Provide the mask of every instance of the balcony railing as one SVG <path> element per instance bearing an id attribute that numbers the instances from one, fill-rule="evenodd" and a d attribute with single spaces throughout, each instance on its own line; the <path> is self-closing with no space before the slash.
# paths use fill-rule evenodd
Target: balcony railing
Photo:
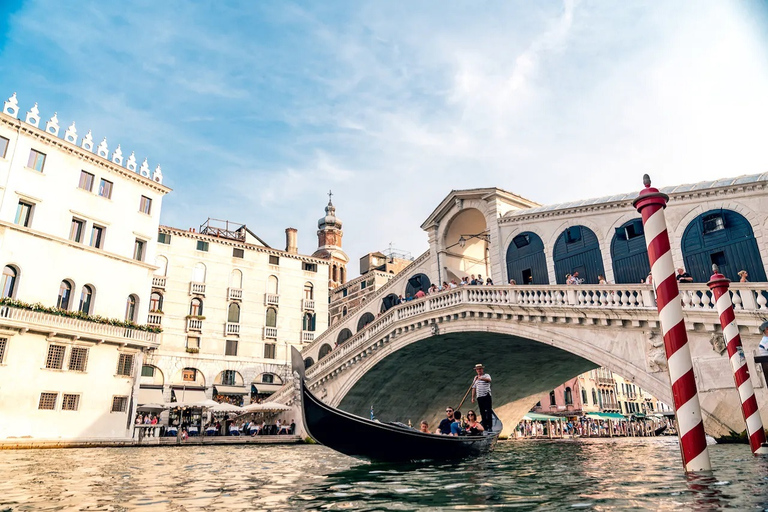
<path id="1" fill-rule="evenodd" d="M 315 301 L 312 299 L 303 299 L 302 304 L 302 306 L 303 310 L 310 311 L 314 311 L 315 309 Z"/>
<path id="2" fill-rule="evenodd" d="M 200 295 L 205 296 L 206 287 L 206 283 L 194 282 L 190 282 L 190 292 L 189 290 L 190 295 Z"/>
<path id="3" fill-rule="evenodd" d="M 273 327 L 264 327 L 264 338 L 269 339 L 277 339 L 278 332 L 277 328 Z"/>
<path id="4" fill-rule="evenodd" d="M 166 277 L 164 276 L 153 276 L 152 281 L 152 287 L 155 288 L 165 290 L 166 286 Z"/>
<path id="5" fill-rule="evenodd" d="M 56 332 L 62 334 L 72 334 L 86 339 L 107 340 L 124 343 L 128 340 L 153 344 L 157 343 L 158 334 L 140 330 L 66 317 L 38 311 L 33 311 L 6 306 L 0 306 L 0 324 L 6 324 L 16 327 L 27 329 L 31 327 L 42 328 L 50 332 Z"/>
<path id="6" fill-rule="evenodd" d="M 225 334 L 228 335 L 238 335 L 239 337 L 240 331 L 240 324 L 238 323 L 227 322 L 225 328 Z"/>
<path id="7" fill-rule="evenodd" d="M 201 319 L 193 318 L 188 318 L 187 321 L 187 329 L 186 327 L 187 332 L 194 331 L 198 332 L 202 331 L 202 326 L 203 322 Z"/>
<path id="8" fill-rule="evenodd" d="M 160 326 L 162 321 L 162 315 L 153 313 L 149 313 L 147 319 L 147 324 L 149 325 L 156 326 Z"/>
<path id="9" fill-rule="evenodd" d="M 302 337 L 301 339 L 302 343 L 306 343 L 314 341 L 315 333 L 311 331 L 302 331 Z"/>
<path id="10" fill-rule="evenodd" d="M 242 289 L 240 288 L 230 288 L 232 287 L 228 288 L 228 300 L 242 300 Z"/>
<path id="11" fill-rule="evenodd" d="M 266 295 L 265 293 L 265 305 L 278 305 L 279 303 L 279 295 L 277 294 L 271 294 L 267 293 Z"/>

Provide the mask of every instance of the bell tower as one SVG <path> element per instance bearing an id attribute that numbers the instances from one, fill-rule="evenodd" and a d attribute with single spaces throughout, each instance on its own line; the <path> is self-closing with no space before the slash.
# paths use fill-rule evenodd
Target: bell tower
<path id="1" fill-rule="evenodd" d="M 341 221 L 336 215 L 336 209 L 332 202 L 332 192 L 329 190 L 329 200 L 325 210 L 325 216 L 319 219 L 318 224 L 318 247 L 312 256 L 318 258 L 330 260 L 329 277 L 329 290 L 347 282 L 347 273 L 346 266 L 350 260 L 342 248 L 342 240 L 343 234 Z"/>

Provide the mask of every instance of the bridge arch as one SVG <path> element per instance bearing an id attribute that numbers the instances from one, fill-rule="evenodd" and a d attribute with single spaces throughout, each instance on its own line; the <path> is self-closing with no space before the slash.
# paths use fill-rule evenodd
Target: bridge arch
<path id="1" fill-rule="evenodd" d="M 489 244 L 488 226 L 485 214 L 479 208 L 463 206 L 448 222 L 441 239 L 442 245 L 442 253 L 438 266 L 446 270 L 443 280 L 448 281 L 452 279 L 460 280 L 462 277 L 473 274 L 480 274 L 486 277 L 490 277 L 490 256 L 488 252 Z"/>
<path id="2" fill-rule="evenodd" d="M 740 213 L 727 209 L 714 209 L 700 214 L 687 225 L 681 240 L 681 250 L 686 271 L 698 282 L 707 282 L 712 274 L 712 264 L 718 264 L 721 273 L 733 281 L 739 281 L 738 271 L 744 270 L 748 271 L 750 281 L 764 282 L 766 278 L 765 269 L 751 223 Z"/>
<path id="3" fill-rule="evenodd" d="M 421 273 L 417 273 L 409 278 L 408 279 L 405 291 L 405 297 L 411 296 L 412 298 L 418 291 L 422 291 L 425 293 L 428 291 L 431 285 L 430 279 L 425 274 Z"/>
<path id="4" fill-rule="evenodd" d="M 332 351 L 332 347 L 329 344 L 325 343 L 320 347 L 318 355 L 318 360 L 320 360 L 327 356 Z"/>
<path id="5" fill-rule="evenodd" d="M 353 334 L 350 329 L 347 328 L 343 328 L 339 333 L 336 341 L 337 345 L 340 345 L 344 343 L 350 338 L 354 335 Z"/>
<path id="6" fill-rule="evenodd" d="M 373 314 L 369 312 L 364 312 L 360 317 L 357 324 L 357 330 L 358 332 L 376 319 Z"/>
<path id="7" fill-rule="evenodd" d="M 583 225 L 570 225 L 558 237 L 554 245 L 553 254 L 556 282 L 564 285 L 566 281 L 566 274 L 572 274 L 579 271 L 579 278 L 583 279 L 585 283 L 594 284 L 598 283 L 598 275 L 605 275 L 601 250 L 599 240 L 594 231 Z"/>
<path id="8" fill-rule="evenodd" d="M 507 280 L 514 279 L 518 285 L 529 284 L 549 284 L 549 278 L 543 241 L 535 232 L 526 231 L 515 236 L 509 244 L 506 254 Z"/>
<path id="9" fill-rule="evenodd" d="M 621 226 L 616 228 L 611 243 L 611 259 L 613 267 L 614 282 L 617 284 L 638 283 L 646 279 L 650 271 L 650 267 L 643 226 L 641 217 L 625 221 Z"/>
<path id="10" fill-rule="evenodd" d="M 385 312 L 397 304 L 399 298 L 397 294 L 391 293 L 386 295 L 382 300 L 380 311 L 381 313 Z"/>

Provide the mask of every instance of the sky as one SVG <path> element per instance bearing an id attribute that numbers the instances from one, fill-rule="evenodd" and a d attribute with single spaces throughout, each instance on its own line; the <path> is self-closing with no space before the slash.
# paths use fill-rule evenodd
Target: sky
<path id="1" fill-rule="evenodd" d="M 198 227 L 209 217 L 243 223 L 273 247 L 285 247 L 284 228 L 299 229 L 299 251 L 310 255 L 317 247 L 316 226 L 332 190 L 338 217 L 344 222 L 344 248 L 351 258 L 349 276 L 356 276 L 359 256 L 391 246 L 418 255 L 429 246 L 420 225 L 451 189 L 499 187 L 545 205 L 641 189 L 641 175 L 649 173 L 657 187 L 768 171 L 768 2 L 525 1 L 379 2 L 361 0 L 328 2 L 248 1 L 96 1 L 0 0 L 0 102 L 17 91 L 22 115 L 37 101 L 44 121 L 56 111 L 63 128 L 75 121 L 81 135 L 91 129 L 96 143 L 107 137 L 111 151 L 120 143 L 124 154 L 163 167 L 164 183 L 174 190 L 163 199 L 161 223 L 179 228 Z"/>

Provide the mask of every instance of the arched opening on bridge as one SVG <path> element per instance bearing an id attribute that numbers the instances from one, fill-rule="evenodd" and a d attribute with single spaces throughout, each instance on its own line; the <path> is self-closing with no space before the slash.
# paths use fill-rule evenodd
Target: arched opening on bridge
<path id="1" fill-rule="evenodd" d="M 419 273 L 409 278 L 406 288 L 405 295 L 406 299 L 409 296 L 413 297 L 420 290 L 426 293 L 431 285 L 429 278 L 425 274 Z"/>
<path id="2" fill-rule="evenodd" d="M 332 351 L 332 347 L 328 344 L 324 344 L 320 347 L 319 351 L 318 360 L 322 359 L 326 356 Z"/>
<path id="3" fill-rule="evenodd" d="M 553 255 L 557 284 L 566 284 L 566 274 L 574 274 L 578 271 L 578 278 L 582 279 L 584 283 L 594 284 L 598 283 L 598 275 L 604 275 L 603 262 L 598 239 L 592 230 L 584 226 L 576 225 L 568 228 L 561 233 L 554 246 Z"/>
<path id="4" fill-rule="evenodd" d="M 766 278 L 765 270 L 752 227 L 747 219 L 740 214 L 731 210 L 719 209 L 709 211 L 698 216 L 687 226 L 682 238 L 681 247 L 686 271 L 698 282 L 707 282 L 712 274 L 712 264 L 718 264 L 721 274 L 733 281 L 739 281 L 738 271 L 747 270 L 750 282 L 764 282 Z"/>
<path id="5" fill-rule="evenodd" d="M 482 212 L 474 208 L 465 208 L 452 218 L 443 238 L 443 251 L 440 257 L 439 265 L 446 270 L 442 280 L 460 279 L 471 274 L 488 277 L 490 273 L 489 264 L 489 236 L 485 217 Z"/>
<path id="6" fill-rule="evenodd" d="M 540 237 L 532 232 L 524 232 L 514 237 L 507 250 L 506 259 L 508 280 L 513 278 L 518 285 L 529 284 L 549 284 L 549 280 L 543 243 Z"/>
<path id="7" fill-rule="evenodd" d="M 343 328 L 338 335 L 336 343 L 340 345 L 347 341 L 353 335 L 350 329 L 346 328 Z"/>
<path id="8" fill-rule="evenodd" d="M 399 299 L 397 295 L 393 293 L 386 295 L 382 300 L 382 304 L 381 307 L 380 312 L 385 312 L 389 309 L 398 304 L 398 299 Z"/>
<path id="9" fill-rule="evenodd" d="M 376 319 L 371 312 L 365 312 L 359 319 L 357 325 L 357 330 L 358 332 Z"/>
<path id="10" fill-rule="evenodd" d="M 314 365 L 314 360 L 310 357 L 308 357 L 304 359 L 304 363 L 305 369 L 307 369 Z"/>
<path id="11" fill-rule="evenodd" d="M 615 284 L 639 283 L 644 281 L 650 272 L 650 268 L 642 220 L 638 218 L 629 221 L 616 228 L 611 244 L 611 254 Z"/>

